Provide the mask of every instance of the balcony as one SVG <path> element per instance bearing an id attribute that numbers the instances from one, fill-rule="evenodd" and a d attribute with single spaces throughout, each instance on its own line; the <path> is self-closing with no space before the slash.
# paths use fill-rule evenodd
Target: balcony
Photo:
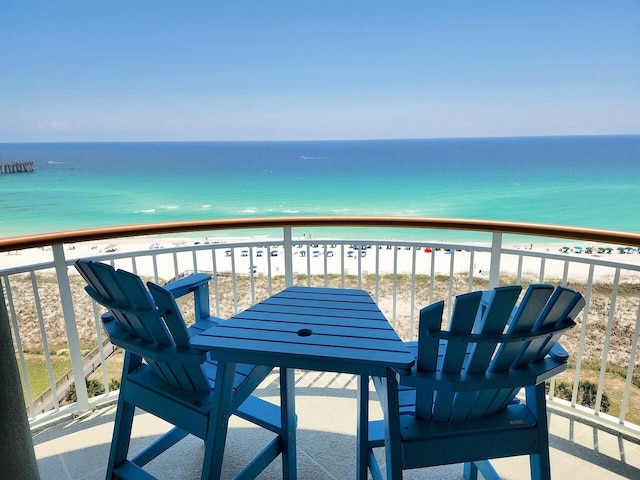
<path id="1" fill-rule="evenodd" d="M 640 376 L 638 346 L 640 324 L 640 234 L 526 224 L 443 219 L 332 217 L 319 218 L 232 220 L 163 224 L 70 232 L 0 240 L 3 261 L 0 276 L 34 444 L 42 478 L 103 478 L 114 410 L 120 355 L 106 341 L 99 322 L 100 311 L 92 304 L 72 266 L 74 259 L 85 255 L 135 272 L 159 283 L 196 271 L 211 273 L 211 303 L 215 316 L 228 317 L 290 284 L 362 288 L 369 291 L 400 335 L 406 340 L 417 336 L 417 312 L 422 306 L 443 299 L 449 307 L 455 294 L 504 284 L 540 282 L 570 285 L 583 293 L 587 302 L 577 327 L 563 343 L 571 351 L 570 371 L 549 385 L 553 476 L 584 474 L 584 478 L 631 478 L 640 475 Z M 355 381 L 350 376 L 299 371 L 297 387 L 300 440 L 300 478 L 350 478 L 355 464 Z M 355 239 L 307 238 L 297 233 L 308 227 L 372 227 L 421 229 L 424 242 L 363 237 Z M 156 467 L 162 478 L 191 478 L 202 449 L 189 448 L 189 454 L 178 449 L 171 453 L 181 461 L 166 459 Z M 254 434 L 238 421 L 230 434 L 227 472 L 230 479 L 243 462 Z M 434 242 L 440 229 L 483 232 L 487 241 L 470 243 Z M 252 239 L 219 240 L 222 234 L 251 228 L 271 230 L 268 238 Z M 501 461 L 501 471 L 514 478 L 527 469 L 526 459 Z M 175 243 L 165 235 L 184 236 L 197 232 L 205 240 Z M 156 435 L 162 425 L 147 421 L 139 436 Z M 260 395 L 274 396 L 276 387 L 268 381 L 259 390 Z M 132 237 L 141 247 L 132 251 L 119 244 Z M 530 244 L 532 236 L 540 239 L 537 243 L 558 247 L 539 249 Z M 277 463 L 264 478 L 280 478 Z M 31 249 L 38 249 L 39 261 L 29 261 Z M 93 397 L 92 386 L 99 385 L 105 390 Z M 326 445 L 336 445 L 327 459 Z M 76 395 L 67 395 L 72 385 Z M 88 377 L 92 382 L 75 382 Z"/>

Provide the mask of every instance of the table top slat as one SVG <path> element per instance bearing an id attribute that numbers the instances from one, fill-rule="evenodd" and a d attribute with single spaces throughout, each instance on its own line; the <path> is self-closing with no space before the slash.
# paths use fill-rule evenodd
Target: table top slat
<path id="1" fill-rule="evenodd" d="M 194 347 L 210 350 L 212 358 L 223 361 L 269 365 L 284 367 L 374 375 L 384 375 L 387 368 L 409 370 L 415 357 L 406 347 L 386 319 L 369 294 L 362 290 L 307 287 L 290 287 L 255 305 L 214 327 L 193 337 L 190 341 Z"/>

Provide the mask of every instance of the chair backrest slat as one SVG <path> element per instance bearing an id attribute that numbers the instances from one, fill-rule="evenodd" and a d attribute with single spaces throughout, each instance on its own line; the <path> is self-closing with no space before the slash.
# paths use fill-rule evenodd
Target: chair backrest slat
<path id="1" fill-rule="evenodd" d="M 462 335 L 471 334 L 482 297 L 482 292 L 471 292 L 457 297 L 448 331 Z M 444 373 L 453 373 L 460 372 L 469 357 L 468 344 L 463 342 L 446 342 L 444 357 L 442 360 L 442 365 L 438 369 Z M 432 417 L 439 420 L 447 420 L 452 413 L 451 405 L 454 399 L 455 393 L 438 391 L 434 396 Z"/>
<path id="2" fill-rule="evenodd" d="M 153 283 L 149 282 L 147 285 L 152 296 L 160 313 L 163 317 L 176 345 L 183 347 L 189 347 L 189 333 L 182 317 L 178 306 L 173 295 L 165 289 Z"/>
<path id="3" fill-rule="evenodd" d="M 500 287 L 494 289 L 485 313 L 474 326 L 473 333 L 484 334 L 497 334 L 502 333 L 512 313 L 521 291 L 519 284 L 514 286 Z M 478 344 L 473 351 L 465 371 L 470 374 L 482 372 L 486 370 L 490 362 L 496 347 L 496 344 Z"/>
<path id="4" fill-rule="evenodd" d="M 578 293 L 565 287 L 560 286 L 556 289 L 544 308 L 534 326 L 532 332 L 537 332 L 546 328 L 551 328 L 567 318 L 573 320 L 584 306 L 584 298 Z M 524 366 L 543 358 L 557 341 L 558 337 L 554 339 L 548 338 L 537 339 L 530 342 L 520 356 L 516 359 L 515 364 L 516 368 Z M 573 312 L 573 317 L 568 316 Z"/>
<path id="5" fill-rule="evenodd" d="M 514 313 L 508 324 L 507 334 L 526 334 L 531 333 L 540 315 L 554 291 L 554 287 L 550 285 L 541 284 L 529 286 L 518 308 L 514 310 Z M 499 348 L 489 367 L 489 371 L 495 372 L 507 370 L 512 366 L 516 358 L 520 356 L 523 350 L 523 346 L 527 343 L 523 340 L 522 342 L 503 343 Z"/>

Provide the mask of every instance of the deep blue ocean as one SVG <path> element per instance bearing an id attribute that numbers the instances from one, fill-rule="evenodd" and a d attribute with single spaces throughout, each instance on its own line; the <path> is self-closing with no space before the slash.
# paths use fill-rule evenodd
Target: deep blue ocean
<path id="1" fill-rule="evenodd" d="M 632 231 L 640 232 L 640 136 L 586 136 L 578 137 L 548 137 L 350 141 L 271 142 L 104 143 L 0 144 L 0 162 L 35 161 L 36 173 L 0 175 L 0 237 L 34 233 L 116 225 L 181 220 L 233 217 L 305 215 L 368 215 L 446 217 L 519 221 Z M 468 234 L 435 232 L 432 239 L 470 238 Z M 294 234 L 332 237 L 333 232 L 311 230 Z M 400 231 L 405 239 L 424 238 L 424 232 Z M 356 229 L 338 235 L 353 239 L 366 232 Z M 380 232 L 381 238 L 392 237 L 388 232 Z"/>

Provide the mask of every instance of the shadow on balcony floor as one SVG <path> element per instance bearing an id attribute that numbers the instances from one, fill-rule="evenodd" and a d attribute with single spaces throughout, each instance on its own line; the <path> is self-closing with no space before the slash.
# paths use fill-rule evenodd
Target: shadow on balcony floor
<path id="1" fill-rule="evenodd" d="M 298 372 L 296 379 L 296 402 L 298 417 L 298 477 L 302 479 L 342 479 L 355 477 L 356 383 L 354 376 L 314 372 Z M 91 480 L 104 478 L 116 405 L 108 405 L 76 419 L 62 421 L 34 432 L 33 439 L 42 480 Z M 552 478 L 582 478 L 619 479 L 640 478 L 640 445 L 578 423 L 553 413 L 550 418 Z M 226 449 L 223 478 L 233 478 L 271 438 L 269 433 L 235 417 L 231 422 Z M 200 440 L 190 436 L 151 463 L 148 471 L 162 479 L 199 479 L 204 446 Z M 134 424 L 132 451 L 136 451 L 168 428 L 167 424 L 141 411 Z M 529 479 L 529 473 L 527 457 L 495 461 L 498 471 L 507 479 Z M 462 479 L 462 466 L 448 466 L 429 470 L 428 479 Z M 276 377 L 272 376 L 257 391 L 258 395 L 277 401 L 278 395 Z M 265 479 L 281 479 L 279 458 L 258 478 Z M 405 473 L 407 479 L 427 478 L 425 469 Z M 372 415 L 380 417 L 380 410 L 375 400 L 371 406 Z"/>

